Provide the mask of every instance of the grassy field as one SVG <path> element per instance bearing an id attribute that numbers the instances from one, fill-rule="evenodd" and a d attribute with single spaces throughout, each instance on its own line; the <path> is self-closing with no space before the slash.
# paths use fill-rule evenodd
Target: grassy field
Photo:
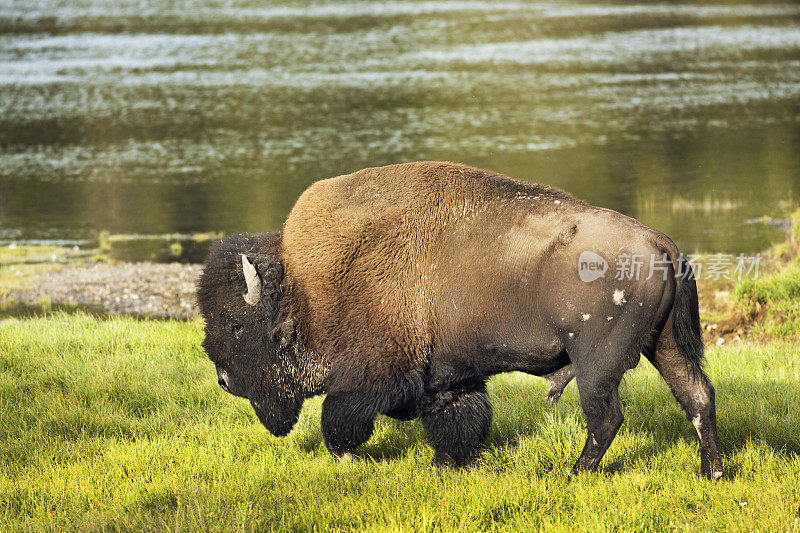
<path id="1" fill-rule="evenodd" d="M 621 389 L 626 422 L 597 473 L 571 477 L 567 473 L 579 453 L 585 433 L 573 383 L 555 409 L 543 401 L 544 381 L 514 373 L 491 380 L 495 417 L 488 447 L 477 465 L 459 471 L 431 467 L 432 451 L 418 422 L 402 423 L 380 417 L 373 437 L 351 463 L 336 463 L 324 449 L 319 429 L 320 399 L 307 401 L 299 425 L 284 439 L 276 439 L 260 426 L 246 401 L 225 394 L 217 386 L 213 367 L 200 350 L 201 323 L 92 317 L 78 313 L 0 322 L 0 530 L 73 530 L 136 529 L 159 530 L 510 530 L 656 530 L 797 531 L 800 514 L 800 357 L 786 341 L 708 349 L 708 370 L 717 387 L 720 435 L 729 477 L 717 484 L 701 479 L 694 432 L 660 378 L 645 360 L 629 374 Z"/>
<path id="2" fill-rule="evenodd" d="M 738 284 L 735 290 L 735 301 L 740 309 L 746 316 L 754 321 L 753 334 L 764 334 L 774 338 L 800 338 L 800 263 L 800 209 L 791 214 L 792 225 L 785 242 L 775 248 L 774 254 L 780 257 L 778 268 L 756 279 L 748 279 Z"/>

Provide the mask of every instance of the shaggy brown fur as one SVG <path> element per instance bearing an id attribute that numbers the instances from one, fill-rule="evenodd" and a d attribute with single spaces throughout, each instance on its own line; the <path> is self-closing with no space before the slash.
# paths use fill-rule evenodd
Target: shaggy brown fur
<path id="1" fill-rule="evenodd" d="M 419 162 L 363 170 L 349 175 L 319 181 L 307 189 L 297 201 L 285 223 L 281 252 L 286 274 L 286 282 L 294 288 L 296 297 L 303 310 L 302 335 L 309 349 L 347 360 L 358 371 L 354 377 L 372 380 L 386 378 L 427 364 L 437 333 L 436 311 L 439 257 L 443 234 L 461 220 L 473 218 L 514 199 L 538 195 L 578 204 L 577 200 L 554 188 L 520 183 L 498 174 L 458 164 L 438 162 Z"/>

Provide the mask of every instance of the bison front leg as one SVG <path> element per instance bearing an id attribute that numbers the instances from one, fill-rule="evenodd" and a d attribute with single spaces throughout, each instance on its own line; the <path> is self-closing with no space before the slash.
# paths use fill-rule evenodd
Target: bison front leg
<path id="1" fill-rule="evenodd" d="M 344 457 L 348 454 L 355 452 L 356 448 L 368 440 L 373 431 L 377 410 L 359 394 L 353 393 L 329 393 L 323 403 L 321 421 L 323 435 L 325 444 L 330 453 L 338 458 Z"/>
<path id="2" fill-rule="evenodd" d="M 440 393 L 434 397 L 431 405 L 424 409 L 421 415 L 421 421 L 430 442 L 435 451 L 434 463 L 438 465 L 460 466 L 468 463 L 477 457 L 484 442 L 488 437 L 491 424 L 492 410 L 484 385 L 476 390 L 463 390 Z"/>

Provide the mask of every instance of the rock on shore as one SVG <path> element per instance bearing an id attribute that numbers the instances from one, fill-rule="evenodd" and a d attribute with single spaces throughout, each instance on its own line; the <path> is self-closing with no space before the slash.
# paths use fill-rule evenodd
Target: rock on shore
<path id="1" fill-rule="evenodd" d="M 96 306 L 106 312 L 186 319 L 198 314 L 195 302 L 195 284 L 201 270 L 201 265 L 145 263 L 137 263 L 66 265 L 63 269 L 42 273 L 32 286 L 12 292 L 7 296 L 22 304 L 39 305 L 44 301 L 55 304 Z"/>

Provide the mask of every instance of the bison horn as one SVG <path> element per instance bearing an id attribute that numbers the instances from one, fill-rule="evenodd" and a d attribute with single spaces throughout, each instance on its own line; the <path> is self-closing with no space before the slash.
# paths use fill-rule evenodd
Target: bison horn
<path id="1" fill-rule="evenodd" d="M 260 299 L 261 293 L 261 287 L 262 283 L 254 266 L 250 263 L 245 254 L 241 254 L 242 262 L 243 272 L 247 286 L 247 293 L 244 294 L 244 299 L 247 304 L 252 305 L 256 305 Z"/>

